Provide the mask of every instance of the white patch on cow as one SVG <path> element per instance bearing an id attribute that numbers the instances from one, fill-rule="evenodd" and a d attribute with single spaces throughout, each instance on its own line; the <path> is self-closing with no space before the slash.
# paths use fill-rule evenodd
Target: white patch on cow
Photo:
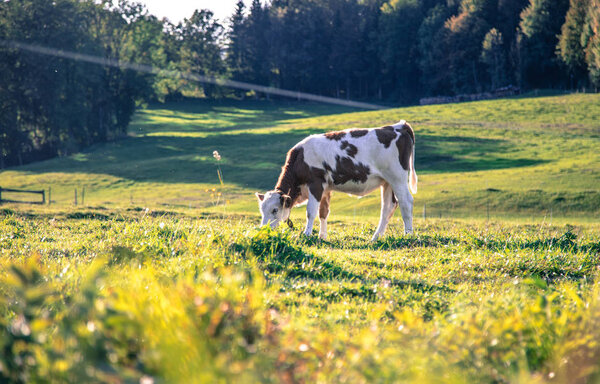
<path id="1" fill-rule="evenodd" d="M 403 128 L 406 124 L 406 121 L 404 120 L 400 120 L 399 122 L 393 125 L 393 126 L 395 129 L 399 129 Z"/>
<path id="2" fill-rule="evenodd" d="M 280 222 L 288 219 L 292 208 L 286 208 L 281 202 L 281 194 L 277 192 L 271 191 L 265 194 L 262 200 L 259 197 L 259 207 L 262 217 L 261 222 L 261 226 L 270 224 L 272 228 L 276 228 Z"/>

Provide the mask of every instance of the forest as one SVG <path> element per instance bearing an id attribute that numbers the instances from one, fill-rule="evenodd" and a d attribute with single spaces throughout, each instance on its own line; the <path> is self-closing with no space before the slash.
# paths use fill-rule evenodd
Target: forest
<path id="1" fill-rule="evenodd" d="M 210 10 L 198 10 L 178 24 L 150 15 L 143 5 L 125 0 L 112 1 L 42 0 L 0 1 L 0 168 L 71 154 L 93 144 L 123 137 L 137 107 L 152 102 L 174 101 L 188 96 L 208 99 L 262 97 L 256 94 L 197 83 L 160 73 L 149 74 L 24 51 L 15 46 L 15 42 L 140 64 L 182 73 L 192 73 L 347 99 L 376 100 L 393 105 L 415 104 L 421 97 L 485 92 L 512 85 L 524 91 L 543 88 L 566 90 L 596 91 L 600 83 L 600 0 L 275 0 L 268 2 L 253 0 L 248 8 L 240 0 L 230 18 L 218 21 Z"/>

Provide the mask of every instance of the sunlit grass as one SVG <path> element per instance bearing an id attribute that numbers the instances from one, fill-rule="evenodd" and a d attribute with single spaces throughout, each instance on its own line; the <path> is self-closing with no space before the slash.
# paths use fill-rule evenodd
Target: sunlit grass
<path id="1" fill-rule="evenodd" d="M 71 209 L 25 215 L 4 210 L 0 217 L 0 269 L 2 273 L 0 319 L 4 328 L 2 365 L 31 379 L 103 381 L 146 378 L 176 382 L 236 381 L 249 382 L 277 382 L 289 380 L 371 382 L 531 382 L 568 382 L 574 372 L 589 380 L 600 372 L 597 360 L 599 300 L 598 282 L 600 241 L 598 224 L 559 225 L 449 220 L 418 221 L 416 234 L 403 237 L 400 224 L 394 222 L 389 235 L 373 245 L 369 242 L 375 223 L 338 221 L 326 242 L 300 235 L 300 230 L 258 230 L 254 219 L 242 216 L 189 217 L 183 213 L 146 209 L 90 211 Z M 32 352 L 35 364 L 15 367 L 15 355 Z M 25 325 L 33 340 L 18 344 Z"/>
<path id="2" fill-rule="evenodd" d="M 415 212 L 422 213 L 425 205 L 433 216 L 486 217 L 489 210 L 497 217 L 514 216 L 581 216 L 596 217 L 600 211 L 600 157 L 596 149 L 600 144 L 600 100 L 598 95 L 579 94 L 575 95 L 507 99 L 458 104 L 400 108 L 381 111 L 357 112 L 338 107 L 270 102 L 183 102 L 142 109 L 131 124 L 131 137 L 112 143 L 95 146 L 79 154 L 0 172 L 0 185 L 7 188 L 52 189 L 55 204 L 67 206 L 73 203 L 74 188 L 85 189 L 87 204 L 94 206 L 156 206 L 173 205 L 173 199 L 189 199 L 188 208 L 205 208 L 211 205 L 210 194 L 197 192 L 220 186 L 212 151 L 218 150 L 222 157 L 221 168 L 232 211 L 249 213 L 256 211 L 253 192 L 270 188 L 274 185 L 288 148 L 308 134 L 351 127 L 382 126 L 405 118 L 412 123 L 417 134 L 416 163 L 420 186 L 415 203 Z M 334 213 L 356 217 L 356 206 L 362 215 L 377 216 L 378 198 L 353 199 L 339 193 L 333 200 Z"/>

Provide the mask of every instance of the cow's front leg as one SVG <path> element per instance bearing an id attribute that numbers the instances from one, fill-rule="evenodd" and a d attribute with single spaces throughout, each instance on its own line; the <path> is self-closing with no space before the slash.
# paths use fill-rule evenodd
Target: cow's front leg
<path id="1" fill-rule="evenodd" d="M 319 238 L 325 240 L 327 236 L 327 218 L 330 211 L 329 207 L 330 203 L 330 192 L 325 192 L 322 197 L 320 203 L 319 207 L 320 229 L 319 234 Z"/>
<path id="2" fill-rule="evenodd" d="M 381 211 L 379 224 L 376 231 L 373 236 L 371 240 L 372 242 L 376 241 L 379 237 L 384 235 L 385 232 L 390 219 L 392 216 L 398 204 L 395 198 L 392 187 L 386 182 L 381 186 Z"/>
<path id="3" fill-rule="evenodd" d="M 319 206 L 319 202 L 317 198 L 310 192 L 307 205 L 307 219 L 306 228 L 304 232 L 305 236 L 310 236 L 312 233 L 313 224 L 316 217 Z"/>

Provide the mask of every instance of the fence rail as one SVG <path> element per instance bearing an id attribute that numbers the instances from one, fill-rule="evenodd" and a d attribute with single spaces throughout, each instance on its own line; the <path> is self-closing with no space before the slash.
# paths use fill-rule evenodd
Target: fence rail
<path id="1" fill-rule="evenodd" d="M 0 204 L 5 203 L 15 203 L 38 204 L 42 204 L 42 205 L 46 203 L 46 194 L 44 190 L 20 190 L 16 189 L 4 188 L 0 187 Z M 2 193 L 17 193 L 36 194 L 40 194 L 43 201 L 30 201 L 16 200 L 3 198 Z"/>

